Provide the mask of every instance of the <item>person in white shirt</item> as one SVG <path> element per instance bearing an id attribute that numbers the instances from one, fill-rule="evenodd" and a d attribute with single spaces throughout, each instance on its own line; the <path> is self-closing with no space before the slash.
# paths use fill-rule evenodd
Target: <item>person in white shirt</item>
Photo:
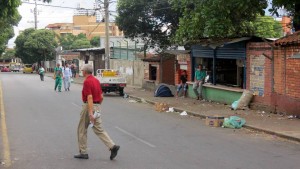
<path id="1" fill-rule="evenodd" d="M 63 70 L 63 79 L 65 91 L 70 91 L 71 79 L 72 75 L 71 68 L 70 70 L 69 66 L 67 62 L 65 65 L 65 68 Z"/>

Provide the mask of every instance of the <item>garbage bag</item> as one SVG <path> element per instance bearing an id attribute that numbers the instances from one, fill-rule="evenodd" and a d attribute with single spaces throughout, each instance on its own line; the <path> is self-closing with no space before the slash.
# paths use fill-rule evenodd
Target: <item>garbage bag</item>
<path id="1" fill-rule="evenodd" d="M 230 116 L 229 118 L 225 118 L 224 120 L 223 127 L 227 128 L 240 129 L 246 122 L 246 120 L 237 116 Z"/>
<path id="2" fill-rule="evenodd" d="M 238 105 L 238 101 L 234 101 L 231 106 L 232 109 L 235 110 L 237 109 Z"/>

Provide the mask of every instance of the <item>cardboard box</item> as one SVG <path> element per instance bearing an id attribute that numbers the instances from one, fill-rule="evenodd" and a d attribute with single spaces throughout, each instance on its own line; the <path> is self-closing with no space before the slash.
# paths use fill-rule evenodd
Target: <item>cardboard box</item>
<path id="1" fill-rule="evenodd" d="M 210 116 L 206 117 L 206 124 L 207 126 L 216 127 L 220 127 L 222 126 L 224 121 L 224 117 L 220 116 L 216 116 L 218 115 L 214 116 Z"/>
<path id="2" fill-rule="evenodd" d="M 155 103 L 155 110 L 159 112 L 164 112 L 168 110 L 169 108 L 169 106 L 165 103 L 157 103 L 159 102 Z"/>

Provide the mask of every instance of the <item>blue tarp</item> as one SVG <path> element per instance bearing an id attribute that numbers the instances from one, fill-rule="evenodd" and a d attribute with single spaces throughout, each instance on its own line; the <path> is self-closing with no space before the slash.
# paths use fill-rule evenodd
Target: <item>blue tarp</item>
<path id="1" fill-rule="evenodd" d="M 158 87 L 154 94 L 155 97 L 172 97 L 174 96 L 169 88 L 165 85 L 160 85 L 162 86 Z"/>

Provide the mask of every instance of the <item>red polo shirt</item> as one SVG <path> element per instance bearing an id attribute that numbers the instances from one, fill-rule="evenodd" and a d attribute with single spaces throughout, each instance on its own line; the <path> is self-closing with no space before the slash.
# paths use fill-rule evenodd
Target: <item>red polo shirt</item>
<path id="1" fill-rule="evenodd" d="M 82 94 L 82 98 L 83 102 L 87 102 L 87 97 L 88 95 L 92 95 L 93 97 L 93 102 L 101 102 L 103 98 L 102 97 L 102 91 L 100 83 L 101 82 L 92 75 L 89 75 L 85 80 L 83 85 Z"/>

